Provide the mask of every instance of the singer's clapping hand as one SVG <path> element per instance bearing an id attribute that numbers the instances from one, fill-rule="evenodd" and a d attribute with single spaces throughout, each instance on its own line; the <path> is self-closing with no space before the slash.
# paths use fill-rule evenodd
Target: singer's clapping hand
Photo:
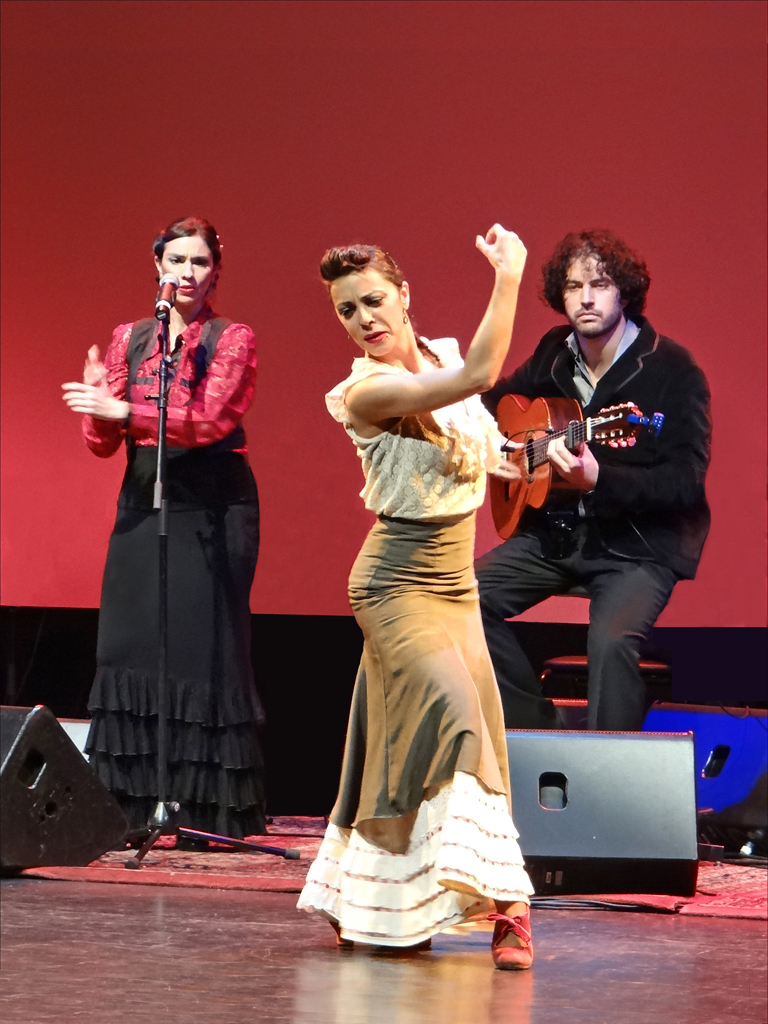
<path id="1" fill-rule="evenodd" d="M 63 399 L 72 411 L 93 416 L 99 419 L 125 421 L 130 413 L 130 403 L 114 398 L 109 391 L 106 382 L 106 372 L 97 346 L 92 346 L 88 352 L 84 370 L 83 383 L 69 382 L 62 385 Z"/>
<path id="2" fill-rule="evenodd" d="M 106 378 L 106 370 L 103 363 L 100 359 L 100 351 L 97 345 L 93 345 L 88 351 L 86 360 L 84 366 L 83 383 L 93 386 L 99 386 Z"/>

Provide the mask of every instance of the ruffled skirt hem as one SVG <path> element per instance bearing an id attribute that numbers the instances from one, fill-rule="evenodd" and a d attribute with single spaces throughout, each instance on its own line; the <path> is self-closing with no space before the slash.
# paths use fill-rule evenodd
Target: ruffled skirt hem
<path id="1" fill-rule="evenodd" d="M 253 684 L 237 686 L 224 684 L 217 689 L 210 685 L 202 685 L 200 680 L 179 678 L 169 673 L 168 681 L 169 715 L 171 719 L 221 727 L 263 721 L 263 712 Z M 157 716 L 157 672 L 147 673 L 134 667 L 98 665 L 88 704 L 90 711 L 128 712 L 137 718 Z"/>
<path id="2" fill-rule="evenodd" d="M 488 791 L 472 774 L 458 772 L 434 797 L 421 803 L 406 853 L 394 854 L 370 843 L 356 830 L 329 825 L 316 860 L 311 867 L 297 907 L 316 912 L 338 923 L 344 938 L 366 944 L 399 947 L 412 946 L 449 927 L 495 910 L 495 902 L 527 901 L 533 890 L 524 865 L 505 797 Z"/>
<path id="3" fill-rule="evenodd" d="M 177 696 L 187 688 L 172 684 L 167 736 L 168 764 L 168 800 L 180 803 L 179 825 L 236 838 L 265 833 L 264 767 L 255 715 L 249 708 L 234 717 L 245 720 L 208 725 L 194 708 Z M 155 686 L 144 685 L 139 673 L 129 669 L 116 670 L 100 668 L 89 705 L 93 716 L 85 750 L 100 781 L 113 793 L 134 830 L 145 826 L 157 803 L 157 714 Z"/>

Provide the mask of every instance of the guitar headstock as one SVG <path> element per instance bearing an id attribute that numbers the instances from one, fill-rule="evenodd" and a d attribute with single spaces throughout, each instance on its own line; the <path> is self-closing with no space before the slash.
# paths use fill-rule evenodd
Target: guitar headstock
<path id="1" fill-rule="evenodd" d="M 657 412 L 649 421 L 634 403 L 629 402 L 602 408 L 595 417 L 590 417 L 590 439 L 615 448 L 632 446 L 636 443 L 638 434 L 646 427 L 656 434 L 660 431 L 665 416 Z"/>

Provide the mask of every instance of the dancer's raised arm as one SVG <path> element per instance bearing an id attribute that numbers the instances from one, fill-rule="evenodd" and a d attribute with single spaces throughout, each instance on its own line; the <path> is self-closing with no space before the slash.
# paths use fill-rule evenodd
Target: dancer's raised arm
<path id="1" fill-rule="evenodd" d="M 359 270 L 343 268 L 343 275 L 330 278 L 329 292 L 338 317 L 352 338 L 372 360 L 407 370 L 408 374 L 373 374 L 351 386 L 345 399 L 356 431 L 366 434 L 404 416 L 433 411 L 489 389 L 497 381 L 510 343 L 520 283 L 527 253 L 517 235 L 496 223 L 485 236 L 476 238 L 477 248 L 487 257 L 495 272 L 495 281 L 489 304 L 467 352 L 465 364 L 444 368 L 416 335 L 407 313 L 410 303 L 409 283 L 369 264 Z M 333 256 L 355 251 L 351 250 L 331 250 L 329 263 L 333 263 Z M 328 274 L 339 272 L 329 267 Z"/>

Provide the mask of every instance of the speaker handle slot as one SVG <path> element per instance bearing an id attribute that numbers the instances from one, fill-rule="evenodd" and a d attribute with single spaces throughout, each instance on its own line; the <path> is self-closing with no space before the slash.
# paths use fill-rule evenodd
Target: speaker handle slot
<path id="1" fill-rule="evenodd" d="M 729 745 L 719 744 L 713 748 L 701 773 L 703 778 L 714 778 L 720 775 L 730 754 L 731 750 Z"/>
<path id="2" fill-rule="evenodd" d="M 32 747 L 28 752 L 18 771 L 18 780 L 25 786 L 30 789 L 34 789 L 40 781 L 46 766 L 46 760 L 42 753 Z"/>
<path id="3" fill-rule="evenodd" d="M 538 795 L 539 803 L 542 808 L 549 810 L 562 810 L 568 805 L 568 781 L 565 775 L 559 772 L 546 772 L 541 774 L 539 778 Z"/>

